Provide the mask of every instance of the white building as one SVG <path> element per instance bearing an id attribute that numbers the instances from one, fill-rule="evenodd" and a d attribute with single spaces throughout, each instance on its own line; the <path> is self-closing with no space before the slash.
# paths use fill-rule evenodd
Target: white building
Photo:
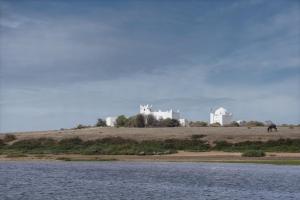
<path id="1" fill-rule="evenodd" d="M 164 111 L 159 110 L 157 111 L 153 111 L 152 109 L 152 105 L 148 105 L 149 104 L 145 105 L 140 105 L 140 114 L 147 115 L 153 115 L 157 120 L 170 118 L 171 119 L 176 119 L 180 122 L 181 126 L 186 126 L 187 124 L 187 120 L 185 119 L 180 119 L 180 113 L 179 111 L 175 111 L 171 109 L 172 110 Z"/>
<path id="2" fill-rule="evenodd" d="M 232 115 L 233 117 L 232 113 L 227 112 L 227 110 L 225 108 L 221 107 L 215 110 L 216 111 L 211 110 L 210 115 L 210 124 L 216 123 L 220 123 L 220 125 L 224 125 L 229 124 L 232 122 Z"/>
<path id="3" fill-rule="evenodd" d="M 180 125 L 184 127 L 188 126 L 188 120 L 186 119 L 179 119 L 179 121 Z"/>
<path id="4" fill-rule="evenodd" d="M 116 125 L 116 121 L 117 117 L 107 117 L 106 120 L 106 125 L 110 127 L 114 127 Z"/>

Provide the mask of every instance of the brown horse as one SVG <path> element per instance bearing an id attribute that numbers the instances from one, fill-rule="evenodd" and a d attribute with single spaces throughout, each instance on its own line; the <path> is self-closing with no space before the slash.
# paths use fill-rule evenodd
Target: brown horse
<path id="1" fill-rule="evenodd" d="M 269 125 L 267 130 L 268 132 L 272 132 L 273 128 L 276 132 L 277 130 L 277 128 L 275 124 L 270 124 L 272 125 Z"/>

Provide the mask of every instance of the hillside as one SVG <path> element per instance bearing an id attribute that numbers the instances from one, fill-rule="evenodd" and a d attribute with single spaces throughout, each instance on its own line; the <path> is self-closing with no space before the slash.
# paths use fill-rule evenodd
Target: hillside
<path id="1" fill-rule="evenodd" d="M 281 138 L 300 139 L 300 127 L 288 128 L 290 127 L 278 127 L 278 132 L 274 132 L 268 133 L 266 127 L 251 127 L 250 129 L 247 127 L 194 127 L 182 128 L 184 127 L 176 128 L 110 128 L 92 127 L 94 128 L 58 130 L 29 132 L 21 132 L 9 133 L 16 135 L 18 141 L 19 140 L 37 138 L 43 138 L 45 137 L 60 140 L 66 138 L 80 137 L 83 140 L 92 140 L 110 137 L 120 137 L 128 139 L 133 139 L 138 141 L 147 140 L 161 140 L 174 138 L 179 139 L 189 138 L 193 135 L 203 135 L 202 139 L 212 144 L 215 141 L 225 140 L 232 143 L 246 141 L 259 141 L 276 140 Z M 0 134 L 0 139 L 4 138 L 4 134 Z"/>

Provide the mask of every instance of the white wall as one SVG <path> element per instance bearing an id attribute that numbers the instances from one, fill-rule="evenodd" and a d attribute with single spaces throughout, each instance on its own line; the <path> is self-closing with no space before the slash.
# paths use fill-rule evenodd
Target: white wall
<path id="1" fill-rule="evenodd" d="M 220 108 L 215 111 L 216 112 L 211 112 L 210 115 L 210 124 L 216 123 L 220 123 L 220 125 L 224 125 L 229 124 L 232 122 L 232 114 L 227 112 L 225 113 L 220 112 Z"/>
<path id="2" fill-rule="evenodd" d="M 152 111 L 152 106 L 146 105 L 140 105 L 140 114 L 148 115 L 152 114 L 157 120 L 161 119 L 165 119 L 169 118 L 171 119 L 175 119 L 179 120 L 180 118 L 180 113 L 172 110 L 166 111 L 162 111 L 160 110 L 156 111 Z"/>
<path id="3" fill-rule="evenodd" d="M 106 120 L 106 125 L 110 127 L 114 127 L 116 124 L 116 119 L 118 118 L 114 117 L 107 117 Z"/>

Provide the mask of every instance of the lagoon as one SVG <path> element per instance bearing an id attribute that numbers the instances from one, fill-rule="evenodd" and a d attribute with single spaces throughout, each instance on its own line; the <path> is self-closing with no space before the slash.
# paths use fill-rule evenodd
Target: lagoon
<path id="1" fill-rule="evenodd" d="M 181 199 L 189 200 L 196 199 L 220 199 L 224 200 L 229 199 L 273 199 L 300 199 L 300 166 L 286 166 L 251 164 L 198 163 L 156 162 L 52 162 L 39 161 L 31 162 L 19 161 L 17 162 L 0 162 L 0 191 L 1 199 L 6 200 L 15 200 L 19 199 L 26 200 L 54 199 L 71 200 L 99 199 L 103 200 L 114 199 L 130 199 L 134 200 L 149 199 L 162 199 L 166 200 Z"/>

